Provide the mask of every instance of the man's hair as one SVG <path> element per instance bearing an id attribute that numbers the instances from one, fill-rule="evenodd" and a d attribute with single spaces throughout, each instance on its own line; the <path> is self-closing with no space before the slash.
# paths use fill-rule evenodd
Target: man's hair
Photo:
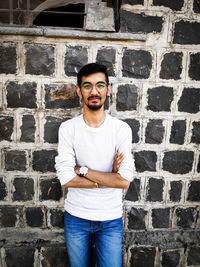
<path id="1" fill-rule="evenodd" d="M 106 78 L 107 85 L 108 83 L 109 85 L 109 80 L 106 66 L 102 65 L 103 64 L 94 63 L 90 63 L 86 65 L 81 68 L 77 75 L 77 83 L 80 88 L 81 86 L 81 80 L 83 76 L 86 76 L 94 73 L 101 72 L 105 74 Z"/>

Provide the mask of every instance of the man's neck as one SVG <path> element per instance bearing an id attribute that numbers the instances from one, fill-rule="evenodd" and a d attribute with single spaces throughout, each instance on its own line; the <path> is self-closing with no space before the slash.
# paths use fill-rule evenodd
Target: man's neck
<path id="1" fill-rule="evenodd" d="M 104 122 L 106 115 L 104 111 L 103 106 L 100 110 L 96 110 L 84 109 L 84 112 L 83 117 L 87 125 L 91 126 L 89 127 L 97 128 Z"/>

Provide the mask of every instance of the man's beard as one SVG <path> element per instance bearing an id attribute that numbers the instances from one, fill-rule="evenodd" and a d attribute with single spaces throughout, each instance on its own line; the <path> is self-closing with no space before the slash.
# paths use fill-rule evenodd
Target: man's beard
<path id="1" fill-rule="evenodd" d="M 99 110 L 103 105 L 104 104 L 96 105 L 86 104 L 89 109 L 94 110 Z M 93 98 L 99 98 L 101 101 L 101 97 L 97 96 L 90 96 L 92 97 L 88 97 L 88 101 Z"/>
<path id="2" fill-rule="evenodd" d="M 92 105 L 86 104 L 89 109 L 94 110 L 99 110 L 103 105 L 104 104 L 98 105 Z"/>

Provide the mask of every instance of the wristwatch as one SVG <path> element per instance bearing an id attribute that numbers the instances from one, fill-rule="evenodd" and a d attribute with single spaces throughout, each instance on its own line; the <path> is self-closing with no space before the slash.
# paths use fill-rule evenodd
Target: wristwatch
<path id="1" fill-rule="evenodd" d="M 84 166 L 85 167 L 80 167 L 79 171 L 80 175 L 80 176 L 84 177 L 88 172 L 88 168 Z"/>

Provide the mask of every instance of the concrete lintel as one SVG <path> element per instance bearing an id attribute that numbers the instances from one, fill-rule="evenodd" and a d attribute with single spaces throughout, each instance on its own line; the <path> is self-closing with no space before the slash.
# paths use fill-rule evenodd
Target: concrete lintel
<path id="1" fill-rule="evenodd" d="M 84 31 L 59 28 L 47 28 L 39 27 L 41 28 L 27 27 L 5 27 L 1 26 L 0 29 L 0 34 L 17 35 L 29 35 L 38 36 L 59 37 L 80 38 L 95 39 L 116 40 L 132 40 L 145 41 L 147 38 L 146 34 L 121 33 L 120 32 L 114 33 L 102 32 Z"/>
<path id="2" fill-rule="evenodd" d="M 18 35 L 35 35 L 42 36 L 43 34 L 43 29 L 41 28 L 22 27 L 7 27 L 1 26 L 0 29 L 0 34 Z"/>
<path id="3" fill-rule="evenodd" d="M 17 244 L 30 243 L 38 243 L 43 242 L 44 244 L 47 243 L 65 243 L 63 230 L 56 230 L 52 231 L 51 229 L 4 229 L 0 231 L 0 247 L 12 246 Z"/>

